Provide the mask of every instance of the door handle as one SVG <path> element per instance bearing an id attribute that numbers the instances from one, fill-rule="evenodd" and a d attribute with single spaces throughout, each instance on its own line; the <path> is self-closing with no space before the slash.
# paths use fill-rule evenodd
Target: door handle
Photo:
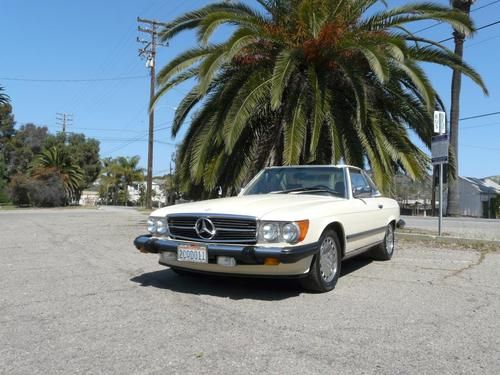
<path id="1" fill-rule="evenodd" d="M 378 204 L 378 208 L 381 209 L 384 207 L 383 204 Z"/>

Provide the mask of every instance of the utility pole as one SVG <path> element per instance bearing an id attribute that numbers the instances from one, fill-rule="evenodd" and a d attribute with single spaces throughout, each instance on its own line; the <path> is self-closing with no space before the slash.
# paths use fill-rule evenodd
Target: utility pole
<path id="1" fill-rule="evenodd" d="M 138 31 L 149 34 L 150 42 L 137 37 L 137 42 L 144 44 L 145 46 L 139 49 L 139 56 L 141 57 L 146 58 L 146 65 L 150 70 L 150 103 L 152 103 L 155 92 L 155 78 L 156 50 L 158 45 L 165 46 L 164 44 L 158 43 L 158 30 L 160 26 L 168 27 L 168 24 L 152 20 L 144 19 L 137 17 L 137 23 L 148 25 L 148 27 L 138 26 Z M 154 135 L 154 110 L 151 108 L 149 112 L 149 126 L 148 149 L 147 174 L 146 189 L 146 207 L 151 209 L 152 187 L 153 151 Z"/>
<path id="2" fill-rule="evenodd" d="M 63 135 L 64 137 L 64 142 L 66 142 L 66 128 L 71 124 L 73 120 L 73 116 L 72 114 L 64 113 L 56 113 L 56 115 L 57 125 L 61 126 Z"/>
<path id="3" fill-rule="evenodd" d="M 453 69 L 451 88 L 450 128 L 450 152 L 454 154 L 455 161 L 454 168 L 455 178 L 451 178 L 453 165 L 450 166 L 448 173 L 448 193 L 447 212 L 448 216 L 460 216 L 460 202 L 459 179 L 459 146 L 458 142 L 459 136 L 459 122 L 460 100 L 462 73 L 459 69 Z M 465 35 L 455 29 L 453 33 L 455 47 L 454 51 L 457 57 L 461 60 L 463 59 Z M 475 0 L 450 0 L 453 10 L 457 10 L 469 15 L 471 6 L 475 3 Z"/>

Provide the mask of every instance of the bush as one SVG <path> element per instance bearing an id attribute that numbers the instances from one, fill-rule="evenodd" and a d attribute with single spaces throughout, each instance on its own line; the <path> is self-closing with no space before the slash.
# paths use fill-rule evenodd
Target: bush
<path id="1" fill-rule="evenodd" d="M 11 202 L 8 194 L 4 188 L 0 187 L 0 204 L 3 204 Z"/>
<path id="2" fill-rule="evenodd" d="M 13 176 L 9 185 L 9 190 L 12 203 L 18 206 L 27 206 L 32 205 L 38 207 L 52 207 L 61 206 L 66 203 L 66 196 L 63 185 L 59 174 L 53 171 L 47 171 L 46 173 L 38 175 L 36 179 L 20 174 Z"/>
<path id="3" fill-rule="evenodd" d="M 66 196 L 62 182 L 58 175 L 53 174 L 42 179 L 42 178 L 33 179 L 30 188 L 31 201 L 34 206 L 41 207 L 56 207 L 65 205 L 66 201 Z"/>
<path id="4" fill-rule="evenodd" d="M 18 206 L 26 206 L 31 205 L 30 192 L 31 179 L 29 177 L 22 174 L 17 174 L 12 177 L 8 187 L 9 193 L 12 203 Z"/>

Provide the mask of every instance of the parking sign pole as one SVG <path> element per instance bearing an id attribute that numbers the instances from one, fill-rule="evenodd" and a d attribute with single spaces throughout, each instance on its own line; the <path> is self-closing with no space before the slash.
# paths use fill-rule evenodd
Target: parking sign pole
<path id="1" fill-rule="evenodd" d="M 438 230 L 438 235 L 441 236 L 442 231 L 442 227 L 443 207 L 443 163 L 439 164 L 439 209 Z"/>
<path id="2" fill-rule="evenodd" d="M 439 167 L 439 207 L 438 230 L 438 235 L 441 236 L 442 232 L 443 202 L 443 174 L 444 164 L 448 162 L 448 158 L 449 138 L 446 132 L 446 117 L 445 112 L 439 111 L 434 111 L 434 133 L 438 134 L 432 138 L 431 146 L 432 160 L 433 165 Z"/>

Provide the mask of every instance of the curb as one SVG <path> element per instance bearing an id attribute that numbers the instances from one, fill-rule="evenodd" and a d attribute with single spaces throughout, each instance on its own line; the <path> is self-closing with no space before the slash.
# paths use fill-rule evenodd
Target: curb
<path id="1" fill-rule="evenodd" d="M 451 244 L 474 245 L 482 245 L 493 246 L 500 250 L 500 241 L 496 240 L 486 240 L 469 238 L 446 236 L 441 236 L 419 233 L 406 233 L 397 231 L 396 233 L 398 238 L 403 239 L 410 240 L 433 241 L 439 243 Z"/>

